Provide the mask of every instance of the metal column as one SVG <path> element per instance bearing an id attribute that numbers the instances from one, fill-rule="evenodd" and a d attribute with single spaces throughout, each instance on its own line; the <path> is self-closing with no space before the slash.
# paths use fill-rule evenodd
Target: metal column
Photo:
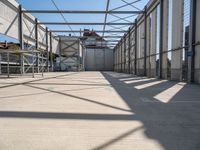
<path id="1" fill-rule="evenodd" d="M 38 51 L 38 21 L 36 17 L 35 22 L 35 47 Z M 40 68 L 39 63 L 40 63 L 39 60 L 39 53 L 37 53 L 36 56 L 36 61 L 37 71 L 39 74 L 40 71 L 40 69 L 39 66 Z"/>
<path id="2" fill-rule="evenodd" d="M 134 45 L 135 49 L 135 58 L 134 63 L 135 75 L 137 75 L 137 19 L 135 19 L 135 47 Z"/>
<path id="3" fill-rule="evenodd" d="M 196 9 L 197 11 L 196 4 L 196 0 L 192 0 L 191 3 L 190 9 L 191 13 L 189 30 L 189 50 L 187 56 L 188 54 L 188 82 L 194 82 L 195 66 L 195 44 L 194 46 L 196 39 L 195 40 L 196 26 Z"/>
<path id="4" fill-rule="evenodd" d="M 122 64 L 123 66 L 122 59 L 122 40 L 121 38 L 120 44 L 121 56 L 121 71 L 119 72 L 123 72 L 122 69 Z"/>
<path id="5" fill-rule="evenodd" d="M 53 71 L 53 59 L 52 46 L 52 32 L 50 32 L 50 63 L 51 71 Z"/>
<path id="6" fill-rule="evenodd" d="M 46 52 L 47 56 L 46 54 L 47 58 L 46 63 L 47 68 L 47 72 L 49 72 L 49 39 L 48 32 L 49 34 L 48 29 L 46 26 Z"/>
<path id="7" fill-rule="evenodd" d="M 161 80 L 163 75 L 162 74 L 162 70 L 163 66 L 162 68 L 163 64 L 162 66 L 163 62 L 163 27 L 164 29 L 163 22 L 163 13 L 164 15 L 163 10 L 163 3 L 164 5 L 163 0 L 160 0 L 160 38 L 159 53 L 159 77 Z"/>
<path id="8" fill-rule="evenodd" d="M 9 79 L 10 75 L 10 54 L 11 53 L 7 52 L 7 76 Z"/>
<path id="9" fill-rule="evenodd" d="M 59 59 L 60 63 L 59 61 L 59 66 L 60 72 L 62 68 L 61 67 L 61 48 L 62 50 L 61 43 L 61 37 L 59 37 Z"/>
<path id="10" fill-rule="evenodd" d="M 144 21 L 144 75 L 145 77 L 147 73 L 146 68 L 147 70 L 146 66 L 147 52 L 147 7 L 145 6 Z"/>
<path id="11" fill-rule="evenodd" d="M 19 35 L 20 47 L 23 51 L 24 47 L 24 43 L 23 30 L 23 18 L 22 7 L 23 6 L 19 5 Z M 21 70 L 20 68 L 21 75 L 24 74 L 24 56 L 22 52 L 20 56 L 20 60 Z"/>
<path id="12" fill-rule="evenodd" d="M 128 51 L 128 61 L 129 59 L 128 64 L 128 72 L 130 75 L 131 71 L 131 58 L 130 54 L 131 48 L 131 40 L 130 42 L 131 38 L 131 30 L 129 27 L 128 34 L 128 44 L 129 44 L 128 48 L 129 46 Z"/>
<path id="13" fill-rule="evenodd" d="M 0 52 L 0 54 L 0 75 L 2 72 L 1 63 L 2 57 Z"/>
<path id="14" fill-rule="evenodd" d="M 123 44 L 124 42 L 124 71 L 122 72 L 126 73 L 126 36 L 125 34 L 123 42 L 124 40 Z"/>

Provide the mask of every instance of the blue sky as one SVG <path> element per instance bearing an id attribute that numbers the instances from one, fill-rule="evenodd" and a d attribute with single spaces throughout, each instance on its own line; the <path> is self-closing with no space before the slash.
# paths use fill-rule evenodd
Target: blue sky
<path id="1" fill-rule="evenodd" d="M 106 4 L 107 0 L 64 0 L 54 0 L 56 4 L 60 10 L 105 10 L 106 8 Z M 23 8 L 27 9 L 28 10 L 56 10 L 56 8 L 52 2 L 52 0 L 17 0 L 18 3 L 22 4 Z M 68 22 L 103 22 L 104 20 L 105 15 L 103 14 L 64 14 L 65 17 Z M 60 14 L 32 14 L 36 17 L 41 21 L 44 22 L 51 22 L 49 21 L 58 22 L 64 22 L 64 21 Z M 122 1 L 124 0 L 110 0 L 110 5 L 109 10 L 113 9 L 120 6 L 124 5 L 126 3 Z M 91 29 L 102 30 L 104 26 L 72 26 L 70 27 L 74 30 L 78 30 L 86 28 Z M 137 8 L 142 10 L 146 4 L 149 0 L 142 0 L 134 4 Z M 51 29 L 58 29 L 69 30 L 69 27 L 65 25 L 66 26 L 48 26 L 50 30 Z M 117 10 L 137 10 L 137 9 L 131 6 L 128 6 Z M 113 16 L 109 15 L 108 15 L 108 17 L 107 22 L 115 20 L 119 19 Z M 5 38 L 5 36 L 0 35 L 0 40 L 3 41 L 1 40 L 13 41 L 13 40 L 9 38 Z M 133 22 L 136 16 L 132 16 L 134 17 L 132 17 L 126 19 L 132 22 Z M 128 15 L 118 15 L 118 16 L 123 18 L 127 16 L 130 16 L 130 14 Z M 135 0 L 125 0 L 125 1 L 131 3 L 129 2 L 137 1 Z M 107 25 L 106 30 L 108 30 L 113 29 Z M 116 21 L 119 22 L 125 22 L 123 21 Z M 127 30 L 127 27 L 123 28 Z"/>

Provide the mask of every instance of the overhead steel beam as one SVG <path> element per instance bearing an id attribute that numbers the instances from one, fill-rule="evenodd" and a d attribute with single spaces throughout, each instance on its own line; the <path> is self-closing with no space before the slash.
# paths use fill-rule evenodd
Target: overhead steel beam
<path id="1" fill-rule="evenodd" d="M 107 11 L 95 11 L 79 10 L 24 10 L 21 12 L 26 13 L 47 13 L 45 14 L 54 13 L 59 13 L 74 14 L 106 14 L 106 12 Z M 140 14 L 144 12 L 145 11 L 108 11 L 107 13 L 110 14 Z"/>
<path id="2" fill-rule="evenodd" d="M 123 22 L 117 23 L 100 23 L 86 22 L 38 22 L 38 24 L 49 25 L 133 25 L 133 23 L 127 23 Z"/>
<path id="3" fill-rule="evenodd" d="M 82 38 L 86 37 L 86 38 L 91 36 L 65 36 L 63 37 L 76 38 Z M 104 38 L 122 38 L 122 36 L 104 36 Z M 57 36 L 53 36 L 56 37 L 60 37 L 64 35 L 59 35 Z"/>
<path id="4" fill-rule="evenodd" d="M 124 5 L 117 7 L 111 10 L 112 11 L 123 8 L 129 5 L 131 5 L 140 1 L 142 0 L 137 0 L 135 1 L 134 1 L 130 3 L 128 3 Z"/>
<path id="5" fill-rule="evenodd" d="M 107 0 L 106 11 L 104 21 L 103 30 L 102 37 L 104 37 L 104 32 L 106 27 L 107 21 L 108 12 L 109 8 L 110 0 Z"/>
<path id="6" fill-rule="evenodd" d="M 86 31 L 80 30 L 71 30 L 73 31 L 69 30 L 52 30 L 49 32 L 62 32 L 69 33 L 73 32 L 78 33 L 83 33 Z M 104 30 L 106 31 L 100 30 L 94 30 L 94 32 L 103 33 L 103 32 L 106 33 L 124 33 L 124 31 L 116 30 L 117 31 L 113 30 Z M 89 32 L 91 32 L 90 30 Z"/>

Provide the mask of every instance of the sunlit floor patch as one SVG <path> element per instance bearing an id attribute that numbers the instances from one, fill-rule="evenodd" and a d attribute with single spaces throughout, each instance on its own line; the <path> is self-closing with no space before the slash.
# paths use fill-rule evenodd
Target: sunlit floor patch
<path id="1" fill-rule="evenodd" d="M 140 82 L 153 80 L 156 78 L 152 78 L 142 79 L 142 78 L 138 80 L 127 81 L 123 81 L 127 84 L 128 84 Z"/>
<path id="2" fill-rule="evenodd" d="M 145 84 L 140 85 L 138 86 L 133 87 L 137 89 L 142 89 L 150 87 L 158 84 L 166 82 L 168 80 L 160 80 L 162 81 L 157 81 Z"/>
<path id="3" fill-rule="evenodd" d="M 118 80 L 123 81 L 134 80 L 139 79 L 146 79 L 146 77 L 132 77 L 130 78 L 120 79 Z"/>
<path id="4" fill-rule="evenodd" d="M 162 102 L 167 103 L 179 92 L 182 88 L 185 88 L 183 87 L 187 84 L 186 83 L 180 82 L 171 87 L 160 93 L 153 97 L 156 99 Z"/>

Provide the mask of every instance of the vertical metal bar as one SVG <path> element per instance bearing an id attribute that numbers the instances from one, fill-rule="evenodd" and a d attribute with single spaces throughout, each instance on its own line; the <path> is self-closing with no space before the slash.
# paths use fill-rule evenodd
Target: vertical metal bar
<path id="1" fill-rule="evenodd" d="M 61 56 L 61 48 L 62 50 L 61 43 L 61 37 L 59 37 L 59 59 L 60 63 L 59 61 L 59 66 L 60 72 L 62 70 L 61 65 L 61 59 L 62 61 Z"/>
<path id="2" fill-rule="evenodd" d="M 192 0 L 190 6 L 190 18 L 189 35 L 189 50 L 187 55 L 189 55 L 188 60 L 188 82 L 194 82 L 195 78 L 195 44 L 194 46 L 196 39 L 196 15 L 197 15 L 196 13 L 197 9 L 196 5 L 197 1 L 196 0 Z"/>
<path id="3" fill-rule="evenodd" d="M 147 70 L 146 65 L 147 60 L 146 62 L 147 56 L 147 7 L 145 6 L 144 21 L 144 76 L 148 75 L 147 74 L 146 68 Z"/>
<path id="4" fill-rule="evenodd" d="M 135 75 L 137 75 L 137 19 L 135 19 L 135 58 L 134 65 L 135 71 Z"/>
<path id="5" fill-rule="evenodd" d="M 19 5 L 19 34 L 20 48 L 23 49 L 24 49 L 24 42 L 23 37 L 24 39 L 23 34 L 23 18 L 22 7 L 23 6 Z"/>
<path id="6" fill-rule="evenodd" d="M 116 61 L 115 63 L 116 59 L 116 55 L 115 51 L 116 49 L 116 45 L 113 50 L 113 63 L 114 61 L 113 68 L 115 73 L 116 71 L 115 67 Z"/>
<path id="7" fill-rule="evenodd" d="M 124 72 L 126 72 L 126 36 L 124 36 Z"/>
<path id="8" fill-rule="evenodd" d="M 36 17 L 35 20 L 35 47 L 38 51 L 38 21 Z M 38 61 L 40 61 L 39 57 L 39 53 L 37 53 L 36 56 L 36 61 L 37 71 L 39 74 L 40 70 L 40 64 L 39 66 L 40 62 Z"/>
<path id="9" fill-rule="evenodd" d="M 49 48 L 49 39 L 48 32 L 49 34 L 48 29 L 46 26 L 46 55 L 47 53 L 46 57 L 47 55 L 46 64 L 47 68 L 46 66 L 47 70 L 48 73 L 49 71 L 49 50 L 48 52 Z"/>
<path id="10" fill-rule="evenodd" d="M 34 62 L 35 58 L 34 57 L 34 53 L 32 49 L 32 76 L 34 79 Z"/>
<path id="11" fill-rule="evenodd" d="M 53 59 L 52 46 L 52 32 L 50 32 L 50 63 L 51 71 L 53 71 Z"/>
<path id="12" fill-rule="evenodd" d="M 131 49 L 131 40 L 130 42 L 131 38 L 131 30 L 129 27 L 128 36 L 128 43 L 129 41 L 128 45 L 129 44 L 128 48 L 129 46 L 128 51 L 128 61 L 129 59 L 128 64 L 128 72 L 130 75 L 131 71 L 131 57 L 130 53 Z"/>
<path id="13" fill-rule="evenodd" d="M 78 58 L 78 65 L 77 69 L 79 69 L 76 71 L 80 71 L 80 66 L 81 62 L 80 55 L 80 40 L 78 38 L 78 56 L 77 54 Z"/>
<path id="14" fill-rule="evenodd" d="M 7 53 L 7 73 L 8 79 L 10 76 L 10 56 L 8 51 Z"/>
<path id="15" fill-rule="evenodd" d="M 122 57 L 122 40 L 121 38 L 120 44 L 121 56 L 121 62 L 120 60 L 121 64 L 121 70 L 120 68 L 121 71 L 119 72 L 122 72 L 122 64 L 123 66 Z"/>
<path id="16" fill-rule="evenodd" d="M 23 51 L 24 47 L 24 43 L 23 30 L 23 18 L 22 7 L 23 6 L 19 5 L 19 37 L 20 47 Z M 20 66 L 21 70 L 20 68 L 21 75 L 24 74 L 24 58 L 23 53 L 21 53 L 20 58 L 20 64 L 21 68 Z"/>
<path id="17" fill-rule="evenodd" d="M 44 69 L 44 64 L 43 60 L 44 56 L 44 52 L 43 51 L 41 52 L 42 56 L 42 63 L 41 67 L 42 71 L 42 78 L 44 75 L 43 76 Z"/>
<path id="18" fill-rule="evenodd" d="M 38 49 L 38 21 L 36 17 L 35 20 L 35 48 Z"/>
<path id="19" fill-rule="evenodd" d="M 163 23 L 163 13 L 164 15 L 163 8 L 163 4 L 164 6 L 163 0 L 160 0 L 160 38 L 159 53 L 159 58 L 160 56 L 159 61 L 159 77 L 161 80 L 163 75 L 162 74 L 162 68 L 163 64 L 162 66 L 163 62 L 163 26 L 164 28 Z"/>
<path id="20" fill-rule="evenodd" d="M 1 67 L 2 54 L 0 52 L 0 75 L 2 72 L 2 67 L 1 69 L 2 65 Z"/>

